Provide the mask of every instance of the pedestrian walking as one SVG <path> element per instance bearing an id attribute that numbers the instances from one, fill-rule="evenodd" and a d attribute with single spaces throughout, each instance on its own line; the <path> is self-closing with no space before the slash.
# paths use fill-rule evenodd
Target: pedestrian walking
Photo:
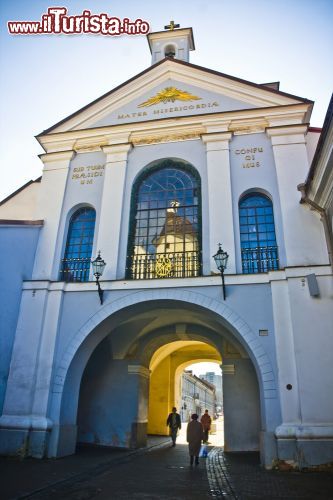
<path id="1" fill-rule="evenodd" d="M 206 408 L 204 415 L 202 415 L 201 419 L 201 423 L 203 427 L 204 437 L 204 443 L 208 444 L 208 435 L 211 428 L 212 419 L 211 418 L 207 409 Z"/>
<path id="2" fill-rule="evenodd" d="M 178 428 L 180 431 L 181 427 L 181 420 L 180 416 L 177 412 L 177 411 L 176 407 L 173 407 L 171 412 L 168 416 L 166 424 L 169 428 L 170 435 L 172 440 L 172 444 L 173 448 L 176 444 L 176 440 L 178 431 Z"/>
<path id="3" fill-rule="evenodd" d="M 198 415 L 194 413 L 191 417 L 192 421 L 188 423 L 187 430 L 187 441 L 189 445 L 190 465 L 192 466 L 195 458 L 195 465 L 199 465 L 199 456 L 201 445 L 203 438 L 203 428 L 202 424 L 198 420 Z"/>

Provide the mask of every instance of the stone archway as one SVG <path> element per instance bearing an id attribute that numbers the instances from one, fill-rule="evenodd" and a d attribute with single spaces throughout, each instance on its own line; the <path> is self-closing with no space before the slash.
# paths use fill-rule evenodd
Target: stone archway
<path id="1" fill-rule="evenodd" d="M 106 305 L 98 312 L 93 315 L 76 333 L 69 344 L 57 369 L 53 388 L 58 390 L 54 391 L 59 393 L 64 384 L 66 375 L 74 357 L 89 335 L 106 319 L 116 313 L 135 304 L 146 303 L 152 301 L 177 301 L 201 307 L 216 314 L 223 319 L 232 330 L 236 337 L 249 353 L 258 373 L 260 381 L 262 382 L 262 389 L 272 398 L 277 397 L 276 391 L 277 391 L 274 372 L 271 362 L 262 344 L 246 322 L 232 309 L 224 303 L 208 297 L 199 293 L 190 291 L 161 289 L 162 290 L 153 290 L 141 291 L 129 294 L 124 297 Z M 270 383 L 265 383 L 268 379 Z"/>
<path id="2" fill-rule="evenodd" d="M 49 456 L 59 456 L 73 452 L 73 443 L 76 439 L 76 418 L 79 390 L 82 374 L 92 353 L 100 342 L 110 334 L 110 330 L 119 322 L 119 318 L 130 315 L 131 308 L 136 306 L 148 310 L 153 310 L 162 304 L 164 308 L 172 305 L 182 310 L 198 311 L 203 315 L 209 316 L 219 321 L 221 326 L 245 349 L 252 361 L 258 377 L 260 393 L 262 421 L 262 432 L 271 438 L 278 422 L 279 408 L 279 403 L 276 396 L 275 378 L 272 366 L 264 348 L 254 335 L 249 326 L 229 307 L 222 303 L 198 293 L 181 290 L 163 290 L 143 291 L 130 294 L 112 303 L 107 304 L 84 325 L 80 329 L 73 338 L 66 351 L 57 369 L 53 387 L 51 417 L 54 423 L 49 446 Z M 149 373 L 147 364 L 143 357 L 137 357 L 140 351 L 133 349 L 127 359 L 118 359 L 116 363 L 121 362 L 125 373 L 132 376 L 130 384 L 141 388 L 148 383 Z M 272 438 L 266 447 L 262 449 L 263 455 L 274 455 Z M 139 409 L 141 396 L 138 392 L 134 405 Z M 271 415 L 278 416 L 269 420 Z"/>
<path id="3" fill-rule="evenodd" d="M 180 381 L 182 372 L 185 366 L 197 361 L 209 361 L 213 360 L 221 364 L 222 360 L 218 351 L 212 346 L 205 342 L 196 340 L 181 340 L 168 343 L 157 349 L 153 355 L 149 364 L 150 374 L 149 401 L 148 421 L 147 434 L 167 435 L 168 431 L 166 426 L 165 417 L 171 410 L 173 406 L 180 408 L 181 390 L 181 386 Z"/>

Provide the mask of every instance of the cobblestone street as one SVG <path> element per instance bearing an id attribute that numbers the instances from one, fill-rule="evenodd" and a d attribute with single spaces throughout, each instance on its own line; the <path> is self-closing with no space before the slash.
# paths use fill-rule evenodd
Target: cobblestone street
<path id="1" fill-rule="evenodd" d="M 121 499 L 145 499 L 196 500 L 208 498 L 242 499 L 287 499 L 328 500 L 333 498 L 333 475 L 328 472 L 291 472 L 267 471 L 260 467 L 258 453 L 224 454 L 222 446 L 215 446 L 220 440 L 221 433 L 211 435 L 207 458 L 201 458 L 199 467 L 190 467 L 187 447 L 184 441 L 184 428 L 175 448 L 171 448 L 169 440 L 162 438 L 150 438 L 148 449 L 133 452 L 102 449 L 81 449 L 77 455 L 57 460 L 31 460 L 1 459 L 1 499 L 62 499 L 85 500 L 92 498 L 98 500 Z"/>

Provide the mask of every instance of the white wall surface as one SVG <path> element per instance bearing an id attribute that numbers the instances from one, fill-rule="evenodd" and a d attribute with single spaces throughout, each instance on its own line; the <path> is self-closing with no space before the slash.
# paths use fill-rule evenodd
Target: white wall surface
<path id="1" fill-rule="evenodd" d="M 324 423 L 333 423 L 333 362 L 332 358 L 333 348 L 333 283 L 331 275 L 317 277 L 320 293 L 319 297 L 311 297 L 309 291 L 306 278 L 294 278 L 288 280 L 288 293 L 290 298 L 292 327 L 294 334 L 295 356 L 297 367 L 301 417 L 303 422 Z"/>
<path id="2" fill-rule="evenodd" d="M 319 216 L 300 203 L 300 194 L 297 190 L 297 185 L 304 182 L 309 168 L 304 133 L 307 127 L 301 126 L 294 127 L 280 127 L 268 129 L 267 133 L 271 136 L 278 182 L 282 220 L 287 266 L 310 265 L 326 265 L 328 261 L 328 255 L 326 247 L 324 231 Z"/>
<path id="3" fill-rule="evenodd" d="M 315 152 L 319 139 L 320 135 L 320 131 L 317 132 L 309 131 L 306 136 L 306 146 L 308 155 L 309 163 L 310 165 L 312 161 L 315 153 Z"/>
<path id="4" fill-rule="evenodd" d="M 96 255 L 96 242 L 99 224 L 99 214 L 101 198 L 105 173 L 105 169 L 98 169 L 94 170 L 90 167 L 104 167 L 106 157 L 103 152 L 93 152 L 89 153 L 81 153 L 76 155 L 70 163 L 61 216 L 58 230 L 53 270 L 52 271 L 53 279 L 57 280 L 60 267 L 60 262 L 64 254 L 70 218 L 74 212 L 82 206 L 92 206 L 96 211 L 96 217 L 94 241 L 92 255 Z M 110 228 L 112 224 L 112 214 L 110 214 Z M 83 174 L 86 177 L 75 177 Z M 87 177 L 88 173 L 94 177 Z M 97 176 L 93 175 L 100 174 Z"/>
<path id="5" fill-rule="evenodd" d="M 231 175 L 234 215 L 234 227 L 236 247 L 237 263 L 237 272 L 242 273 L 240 245 L 239 206 L 240 197 L 251 190 L 257 191 L 267 195 L 271 198 L 273 206 L 275 229 L 280 261 L 280 267 L 284 267 L 286 263 L 280 204 L 280 194 L 278 188 L 275 166 L 271 142 L 264 133 L 234 136 L 230 145 Z M 256 148 L 258 152 L 248 153 L 243 152 Z M 256 166 L 246 167 L 253 164 Z"/>
<path id="6" fill-rule="evenodd" d="M 28 186 L 0 206 L 0 219 L 17 220 L 33 220 L 36 207 L 37 197 L 40 189 L 41 183 L 39 182 L 34 182 Z"/>

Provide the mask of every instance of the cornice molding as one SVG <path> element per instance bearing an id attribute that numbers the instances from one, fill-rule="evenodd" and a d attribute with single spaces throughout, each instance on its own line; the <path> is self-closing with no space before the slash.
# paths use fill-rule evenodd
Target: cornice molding
<path id="1" fill-rule="evenodd" d="M 130 140 L 134 146 L 167 142 L 174 142 L 190 140 L 199 139 L 201 135 L 205 130 L 203 126 L 192 126 L 190 125 L 185 127 L 179 124 L 176 126 L 170 126 L 162 128 L 152 131 L 151 129 L 138 131 L 131 133 Z"/>
<path id="2" fill-rule="evenodd" d="M 178 278 L 147 280 L 127 280 L 121 279 L 114 281 L 102 281 L 103 288 L 111 292 L 119 290 L 135 290 L 163 288 L 181 289 L 182 288 L 194 287 L 221 286 L 221 277 L 219 273 L 218 275 L 193 278 Z M 290 278 L 301 278 L 308 274 L 314 273 L 318 276 L 332 276 L 332 270 L 329 264 L 323 265 L 314 265 L 290 267 L 276 271 L 272 271 L 258 275 L 248 275 L 240 274 L 230 275 L 226 274 L 225 279 L 226 285 L 243 285 L 247 286 L 252 284 L 277 283 L 284 281 Z M 22 290 L 35 290 L 62 291 L 70 293 L 84 293 L 97 290 L 95 281 L 87 282 L 63 282 L 44 280 L 31 280 L 27 281 L 23 281 Z"/>
<path id="3" fill-rule="evenodd" d="M 325 140 L 321 145 L 320 150 L 320 154 L 316 153 L 316 158 L 315 169 L 311 166 L 313 170 L 309 181 L 307 181 L 308 187 L 308 197 L 314 201 L 323 208 L 328 209 L 332 202 L 333 194 L 333 146 L 332 148 L 333 140 L 333 126 L 331 126 L 327 131 L 325 135 Z"/>
<path id="4" fill-rule="evenodd" d="M 278 130 L 282 127 L 297 126 L 301 127 L 308 108 L 306 103 L 280 107 L 248 109 L 204 114 L 152 120 L 87 129 L 77 130 L 72 130 L 65 132 L 52 133 L 38 137 L 39 141 L 48 154 L 71 149 L 73 151 L 84 152 L 84 148 L 93 148 L 98 149 L 104 145 L 122 143 L 132 141 L 133 137 L 139 137 L 140 135 L 155 136 L 166 131 L 165 135 L 177 133 L 181 130 L 185 133 L 189 132 L 189 128 L 197 130 L 202 129 L 201 133 L 224 132 L 232 132 L 236 135 L 242 133 L 257 133 L 265 130 Z M 273 122 L 278 122 L 279 126 L 271 126 Z M 168 129 L 172 129 L 171 133 Z"/>
<path id="5" fill-rule="evenodd" d="M 320 440 L 327 439 L 331 440 L 333 435 L 333 422 L 324 423 L 308 422 L 305 424 L 298 422 L 287 422 L 289 423 L 284 423 L 278 426 L 275 431 L 275 435 L 277 439 L 287 439 L 289 440 L 294 439 L 305 440 L 307 439 L 311 441 L 316 440 Z"/>
<path id="6" fill-rule="evenodd" d="M 11 429 L 19 429 L 41 431 L 49 431 L 53 426 L 53 421 L 46 417 L 35 415 L 9 415 L 3 414 L 0 418 L 0 428 Z"/>
<path id="7" fill-rule="evenodd" d="M 83 137 L 85 138 L 80 138 L 76 140 L 72 146 L 73 150 L 78 153 L 92 152 L 97 151 L 101 151 L 102 147 L 103 146 L 108 144 L 108 142 L 106 138 L 103 139 L 94 137 Z"/>
<path id="8" fill-rule="evenodd" d="M 107 154 L 117 152 L 127 152 L 132 148 L 131 143 L 125 142 L 127 143 L 111 144 L 107 145 L 102 147 L 103 152 Z"/>
<path id="9" fill-rule="evenodd" d="M 24 227 L 28 228 L 35 227 L 42 227 L 44 224 L 44 220 L 28 220 L 8 219 L 0 219 L 0 226 L 13 227 Z"/>
<path id="10" fill-rule="evenodd" d="M 190 140 L 194 140 L 200 138 L 200 132 L 196 133 L 185 133 L 181 134 L 181 133 L 157 135 L 153 136 L 148 136 L 140 138 L 133 138 L 132 142 L 134 146 L 154 144 L 172 142 L 176 142 Z"/>
<path id="11" fill-rule="evenodd" d="M 327 162 L 320 165 L 321 168 L 316 172 L 312 180 L 310 187 L 308 191 L 308 197 L 324 209 L 328 210 L 332 203 L 333 197 L 333 174 L 332 161 L 329 163 Z"/>
<path id="12" fill-rule="evenodd" d="M 164 41 L 169 41 L 173 38 L 188 38 L 190 46 L 190 50 L 194 50 L 194 46 L 193 33 L 192 28 L 181 28 L 174 30 L 162 31 L 150 33 L 147 36 L 149 47 L 151 52 L 152 45 L 151 41 L 159 40 Z"/>

